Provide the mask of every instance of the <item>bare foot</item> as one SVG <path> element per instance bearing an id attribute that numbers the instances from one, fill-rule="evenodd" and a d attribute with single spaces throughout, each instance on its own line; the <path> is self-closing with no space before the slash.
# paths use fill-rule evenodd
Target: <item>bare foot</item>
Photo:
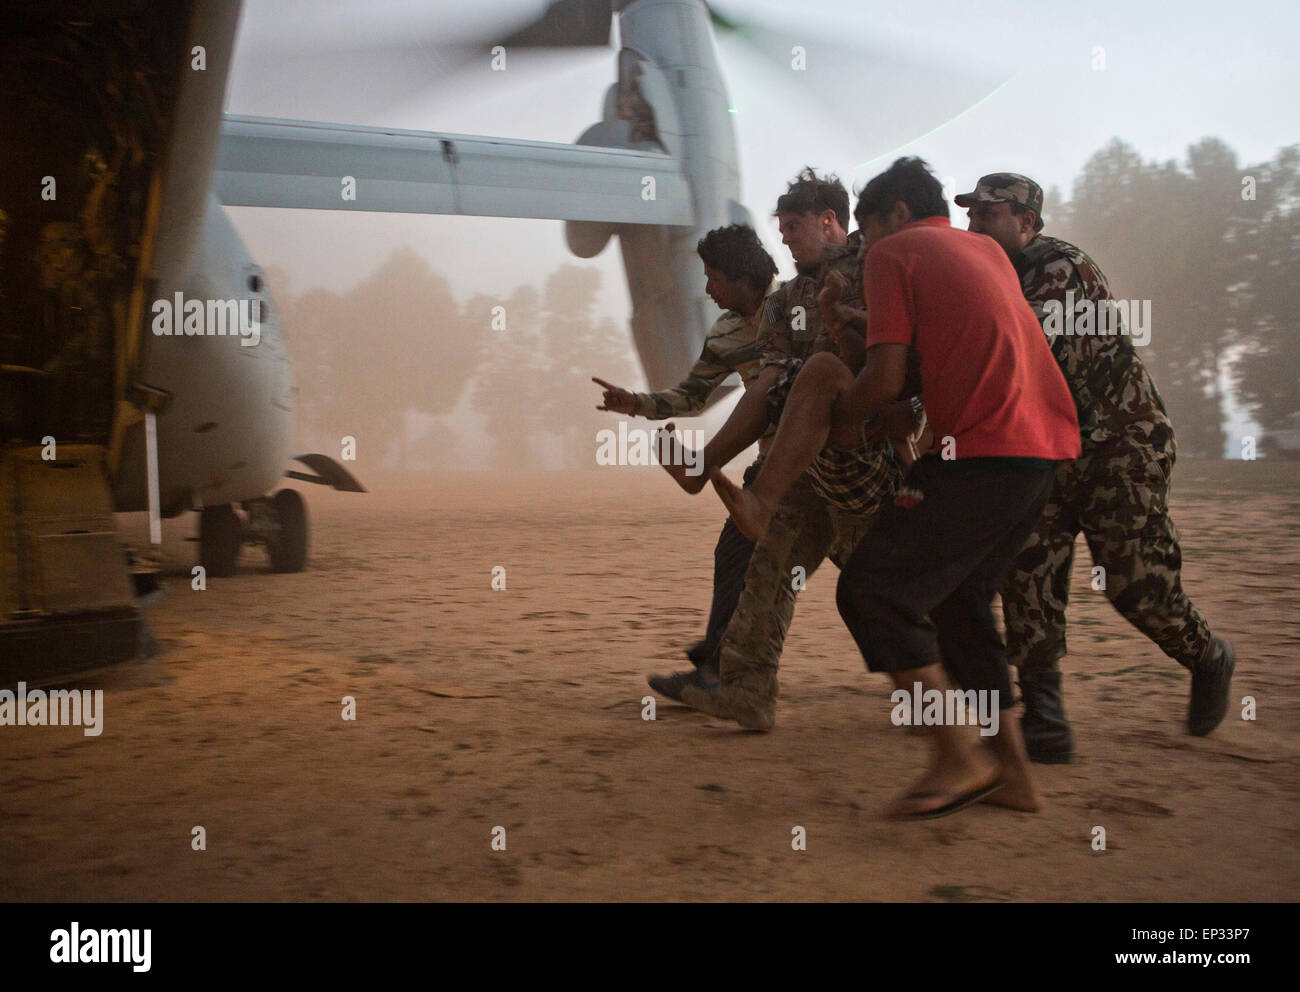
<path id="1" fill-rule="evenodd" d="M 1022 773 L 1010 765 L 1003 763 L 1001 777 L 1004 787 L 985 797 L 982 801 L 990 804 L 1025 812 L 1038 812 L 1042 806 L 1042 799 L 1031 777 Z"/>
<path id="2" fill-rule="evenodd" d="M 947 763 L 942 767 L 933 767 L 902 795 L 891 801 L 885 810 L 885 815 L 892 819 L 917 819 L 953 812 L 969 803 L 992 797 L 996 792 L 980 795 L 981 791 L 999 784 L 999 765 L 990 753 L 981 754 L 976 750 L 961 764 Z"/>
<path id="3" fill-rule="evenodd" d="M 659 463 L 669 475 L 683 490 L 692 495 L 697 494 L 704 488 L 706 477 L 701 469 L 703 462 L 703 453 L 687 449 L 683 446 L 677 436 L 674 423 L 669 422 L 659 431 L 655 440 Z"/>
<path id="4" fill-rule="evenodd" d="M 726 506 L 738 529 L 750 540 L 757 541 L 761 539 L 768 529 L 775 507 L 766 503 L 754 492 L 737 486 L 719 470 L 715 468 L 709 472 L 709 478 L 718 494 Z"/>
<path id="5" fill-rule="evenodd" d="M 997 794 L 988 796 L 987 802 L 1008 808 L 1026 812 L 1036 812 L 1042 807 L 1042 798 L 1035 785 L 1031 767 L 1023 742 L 1018 721 L 1011 719 L 1001 723 L 999 732 L 985 739 L 983 746 L 1000 764 L 1004 787 Z M 1003 716 L 1009 716 L 1011 711 L 1003 710 Z"/>

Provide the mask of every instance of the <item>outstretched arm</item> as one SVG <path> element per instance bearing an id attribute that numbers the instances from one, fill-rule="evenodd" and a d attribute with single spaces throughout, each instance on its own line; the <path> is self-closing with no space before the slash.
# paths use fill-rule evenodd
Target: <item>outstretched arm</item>
<path id="1" fill-rule="evenodd" d="M 593 376 L 593 381 L 604 388 L 603 403 L 598 410 L 645 417 L 654 420 L 691 416 L 701 411 L 711 395 L 732 372 L 738 372 L 743 365 L 754 360 L 756 347 L 736 332 L 745 325 L 745 319 L 733 314 L 721 316 L 708 334 L 700 356 L 686 377 L 677 386 L 651 393 L 630 392 Z"/>
<path id="2" fill-rule="evenodd" d="M 669 448 L 669 458 L 660 463 L 685 491 L 692 494 L 698 493 L 707 481 L 707 474 L 712 469 L 719 469 L 761 438 L 768 428 L 767 394 L 779 376 L 781 370 L 775 366 L 768 366 L 751 382 L 725 422 L 707 444 L 698 458 L 691 458 L 675 448 Z M 699 466 L 698 474 L 688 474 L 684 468 L 688 464 Z M 674 430 L 674 424 L 668 423 L 664 430 L 671 436 Z"/>
<path id="3" fill-rule="evenodd" d="M 593 376 L 592 381 L 603 387 L 602 405 L 596 406 L 597 410 L 627 415 L 636 415 L 636 394 L 601 379 Z"/>

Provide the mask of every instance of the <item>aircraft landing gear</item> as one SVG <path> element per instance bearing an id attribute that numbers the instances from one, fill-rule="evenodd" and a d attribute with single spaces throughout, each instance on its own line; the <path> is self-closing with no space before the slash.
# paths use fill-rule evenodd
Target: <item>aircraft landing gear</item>
<path id="1" fill-rule="evenodd" d="M 308 527 L 305 503 L 300 493 L 291 489 L 282 489 L 275 493 L 270 502 L 271 514 L 278 526 L 275 531 L 267 540 L 267 549 L 273 571 L 279 573 L 294 573 L 302 571 L 306 563 Z"/>
<path id="2" fill-rule="evenodd" d="M 228 577 L 234 574 L 242 539 L 242 525 L 233 507 L 228 503 L 203 508 L 200 515 L 199 537 L 200 551 L 200 563 L 209 577 Z"/>
<path id="3" fill-rule="evenodd" d="M 209 577 L 225 578 L 234 574 L 241 546 L 246 543 L 266 546 L 272 572 L 293 573 L 302 571 L 306 565 L 308 541 L 308 521 L 305 503 L 300 493 L 291 489 L 281 489 L 271 497 L 245 501 L 241 505 L 248 517 L 243 518 L 230 503 L 206 507 L 201 511 L 199 529 L 200 561 Z"/>
<path id="4" fill-rule="evenodd" d="M 245 539 L 250 543 L 263 544 L 267 549 L 272 571 L 279 573 L 293 573 L 302 571 L 306 564 L 308 537 L 308 524 L 305 503 L 300 493 L 291 489 L 281 489 L 270 498 L 248 501 L 243 504 L 248 513 L 248 525 Z"/>

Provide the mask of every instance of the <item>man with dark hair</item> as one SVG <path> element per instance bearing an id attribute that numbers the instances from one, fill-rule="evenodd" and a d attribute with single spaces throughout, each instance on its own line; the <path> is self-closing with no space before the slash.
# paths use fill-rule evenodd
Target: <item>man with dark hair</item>
<path id="1" fill-rule="evenodd" d="M 780 218 L 782 214 L 801 216 L 811 215 L 814 219 L 821 218 L 826 211 L 833 213 L 837 222 L 842 229 L 847 231 L 849 220 L 849 199 L 847 191 L 836 175 L 832 174 L 820 178 L 812 167 L 806 167 L 788 184 L 787 191 L 779 197 L 773 216 Z"/>
<path id="2" fill-rule="evenodd" d="M 853 213 L 862 229 L 866 218 L 891 216 L 897 203 L 904 203 L 912 221 L 933 217 L 948 217 L 948 208 L 942 192 L 942 187 L 921 158 L 905 157 L 896 160 L 889 169 L 870 180 L 860 193 Z"/>
<path id="3" fill-rule="evenodd" d="M 1225 716 L 1235 657 L 1228 640 L 1212 636 L 1208 624 L 1180 587 L 1181 549 L 1168 509 L 1169 482 L 1175 458 L 1174 431 L 1154 382 L 1141 361 L 1102 271 L 1086 253 L 1070 243 L 1042 234 L 1042 187 L 1019 174 L 1001 173 L 981 177 L 974 191 L 954 198 L 970 212 L 970 231 L 990 236 L 1012 260 L 1024 294 L 1047 333 L 1051 350 L 1070 388 L 1081 427 L 1082 456 L 1060 467 L 1045 511 L 1007 575 L 1002 592 L 1009 658 L 1017 666 L 1025 710 L 1021 725 L 1031 758 L 1044 763 L 1071 761 L 1073 741 L 1062 703 L 1059 661 L 1066 653 L 1066 608 L 1075 540 L 1083 531 L 1105 593 L 1122 615 L 1192 674 L 1187 730 L 1196 736 L 1210 733 Z"/>
<path id="4" fill-rule="evenodd" d="M 681 701 L 713 715 L 737 721 L 745 729 L 767 731 L 774 725 L 780 657 L 798 592 L 826 557 L 841 564 L 865 532 L 881 502 L 891 496 L 901 474 L 885 439 L 864 440 L 817 468 L 825 471 L 805 473 L 790 489 L 751 558 L 740 600 L 719 648 L 721 683 L 718 687 L 686 686 Z M 777 217 L 782 236 L 796 263 L 797 276 L 777 289 L 763 305 L 758 335 L 761 372 L 702 454 L 704 471 L 722 466 L 780 420 L 787 396 L 804 363 L 823 351 L 861 350 L 861 338 L 848 328 L 837 339 L 823 326 L 817 295 L 835 272 L 845 278 L 844 302 L 861 306 L 856 245 L 843 230 L 848 219 L 847 193 L 837 179 L 803 170 L 778 201 Z M 664 467 L 687 492 L 699 492 L 706 475 L 692 477 L 683 472 L 684 459 L 672 458 Z M 832 488 L 840 498 L 833 503 L 825 493 Z"/>
<path id="5" fill-rule="evenodd" d="M 753 290 L 765 296 L 772 287 L 778 268 L 752 228 L 746 225 L 735 224 L 712 230 L 697 243 L 697 253 L 704 265 L 707 278 L 720 273 L 733 282 L 744 282 Z"/>
<path id="6" fill-rule="evenodd" d="M 993 621 L 990 603 L 1003 574 L 1035 523 L 1049 492 L 1057 462 L 1078 455 L 1078 426 L 1068 389 L 1019 290 L 1016 274 L 996 245 L 950 227 L 939 183 L 919 159 L 901 159 L 864 188 L 855 211 L 868 246 L 863 277 L 867 308 L 866 363 L 855 378 L 838 377 L 783 418 L 759 482 L 776 490 L 814 459 L 827 438 L 850 437 L 902 392 L 911 348 L 918 357 L 926 410 L 944 455 L 926 454 L 915 462 L 899 492 L 845 564 L 837 590 L 838 606 L 870 670 L 887 672 L 904 696 L 949 693 L 945 665 L 962 689 L 985 696 L 980 709 L 1006 710 L 1012 703 L 1004 648 Z M 931 728 L 935 747 L 931 767 L 916 785 L 891 805 L 891 814 L 908 820 L 942 816 L 1002 790 L 993 801 L 1027 811 L 1040 806 L 1017 723 L 999 721 L 988 730 L 942 720 Z M 753 494 L 738 495 L 730 486 L 731 497 L 752 505 Z M 730 490 L 718 472 L 714 474 L 721 493 Z"/>
<path id="7" fill-rule="evenodd" d="M 999 711 L 1012 705 L 1005 649 L 992 618 L 991 601 L 1005 571 L 1033 527 L 1046 500 L 1057 463 L 1079 453 L 1078 425 L 1069 391 L 1021 294 L 1014 270 L 998 247 L 950 226 L 939 183 L 918 159 L 903 159 L 865 188 L 857 208 L 868 246 L 864 277 L 869 314 L 867 366 L 836 403 L 834 421 L 859 421 L 896 395 L 904 380 L 906 347 L 917 350 L 927 413 L 943 452 L 924 455 L 912 468 L 899 495 L 846 565 L 836 593 L 840 611 L 871 669 L 888 672 L 898 690 L 946 689 L 945 665 L 962 689 L 991 694 Z M 1016 721 L 1007 721 L 988 738 L 992 751 L 981 746 L 975 728 L 942 724 L 932 727 L 935 748 L 931 769 L 892 808 L 902 818 L 928 818 L 949 813 L 1000 789 L 996 802 L 1031 811 L 1040 804 Z"/>
<path id="8" fill-rule="evenodd" d="M 697 252 L 704 266 L 707 294 L 724 311 L 706 336 L 701 355 L 685 379 L 678 386 L 654 393 L 631 392 L 594 377 L 604 391 L 601 410 L 659 420 L 698 413 L 728 376 L 736 372 L 746 385 L 752 382 L 758 370 L 758 353 L 755 341 L 758 312 L 778 269 L 753 229 L 742 224 L 714 229 L 697 243 Z M 653 689 L 671 699 L 680 700 L 681 689 L 688 684 L 708 684 L 718 681 L 717 649 L 740 595 L 753 546 L 728 519 L 721 530 L 714 552 L 714 591 L 705 637 L 686 652 L 694 668 L 667 676 L 653 675 L 648 680 Z M 758 440 L 760 457 L 745 473 L 746 480 L 753 477 L 772 432 Z"/>

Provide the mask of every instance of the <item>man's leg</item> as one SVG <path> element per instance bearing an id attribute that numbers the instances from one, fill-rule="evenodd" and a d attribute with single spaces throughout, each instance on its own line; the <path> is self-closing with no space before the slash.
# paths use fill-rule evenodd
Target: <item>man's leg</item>
<path id="1" fill-rule="evenodd" d="M 745 575 L 755 544 L 741 532 L 729 516 L 724 525 L 715 549 L 714 586 L 713 598 L 704 641 L 700 643 L 703 660 L 716 667 L 718 650 L 727 626 L 736 608 L 744 586 Z M 751 485 L 760 468 L 757 463 L 746 469 L 743 481 L 746 486 Z"/>
<path id="2" fill-rule="evenodd" d="M 875 508 L 864 513 L 849 513 L 834 507 L 830 510 L 834 528 L 834 537 L 832 545 L 826 555 L 841 572 L 857 547 L 874 526 L 884 502 L 892 500 L 895 492 L 890 491 Z"/>
<path id="3" fill-rule="evenodd" d="M 1072 733 L 1064 711 L 1059 661 L 1066 653 L 1066 613 L 1075 542 L 1080 528 L 1075 508 L 1077 496 L 1077 462 L 1060 465 L 1045 508 L 1002 581 L 1001 592 L 1008 661 L 1017 668 L 1024 710 L 1020 726 L 1030 758 L 1041 763 L 1068 763 L 1072 758 Z"/>
<path id="4" fill-rule="evenodd" d="M 799 479 L 783 499 L 764 538 L 756 544 L 738 605 L 725 633 L 719 651 L 722 684 L 715 689 L 685 688 L 682 701 L 714 716 L 736 720 L 744 729 L 771 730 L 779 687 L 777 676 L 784 640 L 793 615 L 797 587 L 819 567 L 834 539 L 835 531 L 827 505 L 806 476 Z"/>
<path id="5" fill-rule="evenodd" d="M 812 355 L 803 365 L 787 398 L 772 446 L 753 486 L 742 490 L 716 470 L 709 473 L 715 488 L 742 532 L 753 539 L 761 537 L 785 492 L 808 468 L 822 449 L 828 446 L 854 448 L 862 442 L 862 424 L 832 424 L 833 405 L 840 392 L 852 385 L 853 375 L 844 363 L 828 351 Z"/>
<path id="6" fill-rule="evenodd" d="M 992 597 L 1002 582 L 1010 562 L 1022 547 L 1041 516 L 1031 503 L 1018 522 L 961 585 L 929 614 L 936 628 L 937 640 L 945 665 L 962 689 L 990 692 L 996 690 L 1001 715 L 1009 715 L 1014 703 L 1007 661 L 1007 650 L 995 624 L 991 607 Z M 1041 799 L 1030 772 L 1030 758 L 1020 724 L 1013 719 L 999 719 L 997 732 L 985 738 L 1001 763 L 1003 788 L 988 801 L 1032 813 L 1041 807 Z M 1040 504 L 1048 498 L 1044 490 Z"/>
<path id="7" fill-rule="evenodd" d="M 990 468 L 973 461 L 945 463 L 927 455 L 910 471 L 905 485 L 921 497 L 905 507 L 896 502 L 885 505 L 879 520 L 848 561 L 837 588 L 838 606 L 870 669 L 889 673 L 896 686 L 911 691 L 916 680 L 926 687 L 944 688 L 937 623 L 942 624 L 942 645 L 954 655 L 949 660 L 962 687 L 1010 694 L 1009 680 L 1000 642 L 986 635 L 993 625 L 987 598 L 981 610 L 965 612 L 993 588 L 1040 513 L 1051 484 L 1051 473 L 1036 465 Z M 997 778 L 997 765 L 966 727 L 935 727 L 935 753 L 929 772 L 892 807 L 893 814 L 913 819 L 943 814 L 988 795 Z M 1030 803 L 1036 798 L 1014 727 L 993 749 L 1006 764 L 1013 789 L 1019 774 L 1028 783 Z M 1012 805 L 1028 806 L 1023 792 L 1012 797 Z"/>
<path id="8" fill-rule="evenodd" d="M 1168 452 L 1131 443 L 1090 459 L 1080 482 L 1087 497 L 1082 512 L 1083 529 L 1095 563 L 1104 569 L 1105 593 L 1117 610 L 1173 659 L 1191 671 L 1193 677 L 1188 732 L 1201 736 L 1215 729 L 1225 715 L 1235 659 L 1228 641 L 1213 637 L 1205 619 L 1180 586 L 1181 551 L 1174 523 L 1168 513 L 1168 478 L 1172 468 L 1172 444 Z"/>
<path id="9" fill-rule="evenodd" d="M 718 649 L 741 594 L 754 543 L 741 533 L 729 517 L 719 536 L 714 553 L 713 593 L 710 613 L 704 638 L 688 649 L 687 656 L 695 667 L 666 676 L 654 675 L 647 677 L 650 687 L 667 698 L 681 702 L 681 690 L 688 684 L 711 684 L 719 679 Z M 750 484 L 757 473 L 759 462 L 746 469 L 744 480 L 746 485 Z"/>
<path id="10" fill-rule="evenodd" d="M 762 437 L 770 423 L 768 392 L 778 381 L 781 371 L 778 366 L 768 366 L 751 382 L 724 423 L 698 456 L 687 458 L 683 447 L 672 433 L 676 425 L 667 423 L 664 429 L 667 434 L 661 443 L 668 446 L 666 451 L 661 451 L 660 464 L 684 490 L 692 494 L 700 492 L 708 480 L 709 472 L 725 465 Z M 688 467 L 699 467 L 699 474 L 687 474 Z"/>
<path id="11" fill-rule="evenodd" d="M 976 802 L 992 798 L 1004 785 L 999 764 L 983 746 L 976 725 L 940 724 L 927 729 L 933 748 L 931 763 L 927 772 L 900 796 L 886 805 L 885 816 L 896 819 L 930 819 L 950 814 Z M 937 663 L 924 667 L 887 673 L 894 687 L 910 693 L 919 690 L 923 695 L 932 691 L 945 693 L 952 687 L 943 665 Z"/>

